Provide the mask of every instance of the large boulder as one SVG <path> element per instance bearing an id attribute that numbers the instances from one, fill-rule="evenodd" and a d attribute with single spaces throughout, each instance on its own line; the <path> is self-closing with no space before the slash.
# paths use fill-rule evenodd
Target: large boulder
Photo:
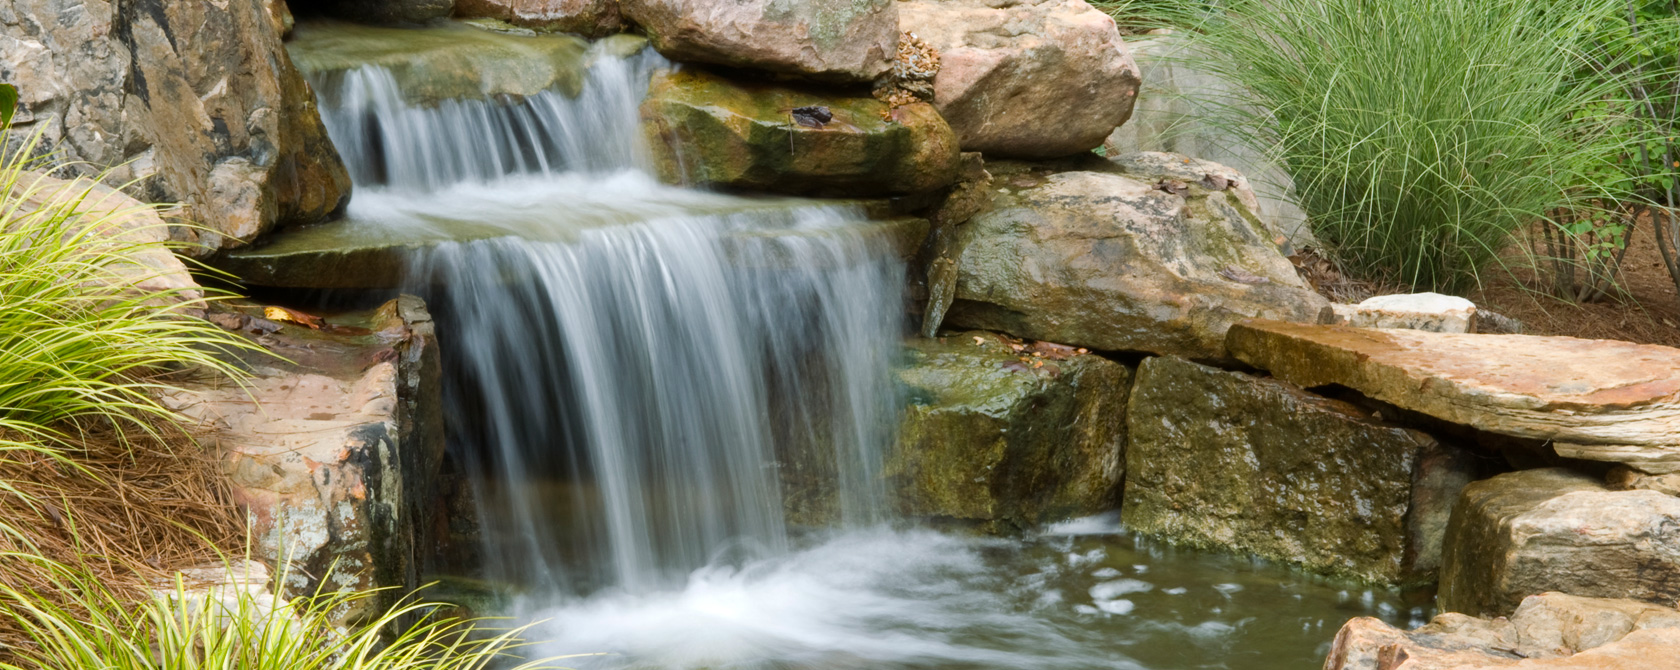
<path id="1" fill-rule="evenodd" d="M 921 102 L 892 108 L 875 98 L 733 80 L 695 68 L 656 75 L 642 108 L 643 125 L 654 151 L 659 174 L 668 181 L 785 193 L 857 196 L 901 194 L 937 189 L 954 182 L 959 168 L 959 150 L 950 128 L 931 106 Z"/>
<path id="2" fill-rule="evenodd" d="M 1611 491 L 1600 480 L 1558 468 L 1511 472 L 1466 486 L 1453 513 L 1446 538 L 1438 604 L 1442 609 L 1476 615 L 1494 615 L 1509 611 L 1528 595 L 1550 590 L 1581 596 L 1632 599 L 1672 606 L 1680 597 L 1680 498 L 1649 490 Z"/>
<path id="3" fill-rule="evenodd" d="M 1125 493 L 1122 518 L 1128 528 L 1192 546 L 1248 552 L 1323 572 L 1388 583 L 1429 579 L 1440 564 L 1442 540 L 1454 500 L 1474 475 L 1471 458 L 1421 432 L 1385 424 L 1350 404 L 1314 395 L 1288 384 L 1166 357 L 1148 358 L 1140 367 L 1130 400 Z"/>
<path id="4" fill-rule="evenodd" d="M 897 9 L 894 0 L 845 0 L 834 2 L 811 2 L 804 0 L 731 0 L 727 2 L 695 2 L 691 0 L 622 0 L 622 13 L 645 30 L 657 51 L 675 60 L 738 67 L 825 80 L 867 82 L 887 72 L 900 40 Z"/>
<path id="5" fill-rule="evenodd" d="M 1126 437 L 1125 411 L 1133 371 L 1116 362 L 1055 345 L 1017 343 L 986 332 L 967 332 L 944 338 L 911 340 L 896 374 L 908 397 L 896 442 L 889 454 L 884 472 L 900 513 L 907 516 L 961 521 L 997 531 L 1031 528 L 1037 524 L 1110 510 L 1118 505 Z"/>
<path id="6" fill-rule="evenodd" d="M 957 228 L 958 276 L 955 299 L 946 318 L 947 323 L 1111 351 L 1138 351 L 1200 359 L 1223 359 L 1225 330 L 1233 323 L 1249 316 L 1316 322 L 1329 310 L 1329 303 L 1306 285 L 1249 208 L 1222 166 L 1167 154 L 1139 154 L 1108 162 L 1092 157 L 1068 171 L 1019 165 L 988 164 L 999 186 L 989 210 Z"/>
<path id="7" fill-rule="evenodd" d="M 253 356 L 248 362 L 254 375 L 245 387 L 219 378 L 184 383 L 162 398 L 167 405 L 198 424 L 204 432 L 201 441 L 216 448 L 227 464 L 236 502 L 247 511 L 253 525 L 256 557 L 283 564 L 286 593 L 297 595 L 329 590 L 417 587 L 420 552 L 426 549 L 434 482 L 442 457 L 440 370 L 430 317 L 418 299 L 405 295 L 368 314 L 309 326 L 293 313 L 244 310 L 211 314 L 211 321 L 252 334 L 259 345 L 288 360 Z M 339 612 L 334 615 L 348 622 L 368 612 Z"/>
<path id="8" fill-rule="evenodd" d="M 1416 631 L 1401 631 L 1371 617 L 1357 617 L 1343 626 L 1332 643 L 1324 670 L 1466 670 L 1494 668 L 1570 670 L 1663 669 L 1680 668 L 1680 610 L 1631 601 L 1576 597 L 1554 592 L 1526 597 L 1509 618 L 1481 619 L 1454 613 L 1444 613 Z"/>
<path id="9" fill-rule="evenodd" d="M 1131 116 L 1141 77 L 1111 17 L 1080 0 L 901 0 L 898 5 L 900 27 L 935 47 L 940 57 L 940 70 L 933 80 L 934 102 L 958 134 L 963 150 L 984 152 L 989 158 L 1053 158 L 1092 150 Z"/>
<path id="10" fill-rule="evenodd" d="M 456 0 L 323 0 L 311 4 L 327 15 L 364 23 L 422 23 L 450 16 Z"/>
<path id="11" fill-rule="evenodd" d="M 517 26 L 595 36 L 602 36 L 618 32 L 624 28 L 618 0 L 456 0 L 454 10 L 456 16 L 492 18 L 508 22 Z"/>
<path id="12" fill-rule="evenodd" d="M 1625 463 L 1653 475 L 1680 471 L 1680 349 L 1615 341 L 1555 337 L 1435 333 L 1410 330 L 1384 330 L 1255 321 L 1232 327 L 1227 343 L 1234 357 L 1306 388 L 1337 384 L 1402 408 L 1497 434 L 1548 441 L 1561 457 Z"/>
<path id="13" fill-rule="evenodd" d="M 94 168 L 121 166 L 112 177 L 113 184 L 138 180 L 145 200 L 186 204 L 183 218 L 197 225 L 176 227 L 175 234 L 203 254 L 239 244 L 279 226 L 320 221 L 340 211 L 348 199 L 350 180 L 320 121 L 311 91 L 281 46 L 280 29 L 265 0 L 231 0 L 227 2 L 63 3 L 56 0 L 25 0 L 0 7 L 0 78 L 20 87 L 22 108 L 14 138 L 39 130 L 64 158 Z"/>

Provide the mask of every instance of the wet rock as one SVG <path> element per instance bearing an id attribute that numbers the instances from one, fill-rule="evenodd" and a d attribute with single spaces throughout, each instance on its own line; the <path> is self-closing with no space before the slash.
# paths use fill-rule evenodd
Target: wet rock
<path id="1" fill-rule="evenodd" d="M 1474 474 L 1469 457 L 1421 432 L 1382 423 L 1353 405 L 1307 393 L 1292 385 L 1167 357 L 1148 358 L 1139 368 L 1128 411 L 1128 442 L 1123 520 L 1128 528 L 1198 547 L 1247 552 L 1308 568 L 1379 583 L 1428 579 L 1439 565 L 1442 539 L 1454 500 Z"/>
<path id="2" fill-rule="evenodd" d="M 991 206 L 992 176 L 986 170 L 980 153 L 966 152 L 961 155 L 961 167 L 957 182 L 945 193 L 930 215 L 930 230 L 921 257 L 921 265 L 926 268 L 925 278 L 927 297 L 924 307 L 920 333 L 923 338 L 932 338 L 936 336 L 955 297 L 958 277 L 957 267 L 956 228 Z"/>
<path id="3" fill-rule="evenodd" d="M 64 180 L 33 172 L 24 172 L 19 175 L 11 193 L 0 193 L 16 207 L 10 212 L 20 221 L 38 212 L 44 217 L 55 211 L 76 212 L 80 222 L 95 229 L 88 237 L 112 248 L 122 248 L 133 263 L 114 264 L 110 267 L 112 283 L 127 285 L 144 294 L 163 294 L 160 299 L 169 304 L 199 300 L 203 294 L 183 262 L 168 248 L 169 228 L 155 208 L 141 203 L 118 191 L 83 178 Z"/>
<path id="4" fill-rule="evenodd" d="M 1230 185 L 1222 166 L 1161 154 L 1110 162 L 1092 157 L 1066 170 L 994 163 L 988 165 L 999 185 L 989 209 L 958 228 L 959 280 L 947 323 L 1111 351 L 1139 351 L 1204 359 L 1224 358 L 1224 330 L 1248 315 L 1314 322 L 1330 307 L 1304 283 Z"/>
<path id="5" fill-rule="evenodd" d="M 1472 333 L 1477 320 L 1477 306 L 1464 298 L 1433 293 L 1376 295 L 1355 305 L 1334 305 L 1338 324 L 1366 328 L 1408 329 L 1447 333 Z"/>
<path id="6" fill-rule="evenodd" d="M 320 9 L 330 16 L 365 23 L 422 23 L 447 17 L 451 14 L 456 0 L 331 0 L 317 3 Z"/>
<path id="7" fill-rule="evenodd" d="M 1307 388 L 1337 384 L 1399 407 L 1497 434 L 1550 441 L 1559 457 L 1625 463 L 1653 475 L 1680 471 L 1680 350 L 1660 346 L 1563 337 L 1447 334 L 1405 330 L 1380 330 L 1253 321 L 1232 327 L 1227 343 L 1236 358 Z"/>
<path id="8" fill-rule="evenodd" d="M 804 0 L 733 0 L 724 3 L 694 2 L 687 0 L 622 0 L 622 13 L 645 30 L 656 50 L 674 60 L 755 69 L 774 73 L 838 81 L 869 82 L 885 72 L 897 49 L 899 38 L 897 6 L 892 0 L 844 0 L 833 2 L 808 2 Z"/>
<path id="9" fill-rule="evenodd" d="M 941 69 L 933 81 L 935 104 L 954 129 L 964 150 L 984 152 L 990 158 L 1051 158 L 1085 152 L 1102 144 L 1107 135 L 1130 118 L 1140 82 L 1139 72 L 1110 17 L 1081 0 L 1023 0 L 1001 3 L 994 0 L 910 0 L 897 2 L 900 27 L 932 45 L 940 53 Z"/>
<path id="10" fill-rule="evenodd" d="M 908 342 L 905 359 L 895 372 L 910 401 L 902 416 L 898 440 L 890 452 L 884 472 L 900 513 L 906 516 L 957 520 L 995 531 L 1029 528 L 1038 524 L 1110 510 L 1117 506 L 1124 467 L 1126 401 L 1133 373 L 1129 368 L 1095 355 L 1043 348 L 1051 354 L 1039 357 L 1013 350 L 1008 340 L 986 332 L 964 332 L 935 340 L 919 339 Z"/>
<path id="11" fill-rule="evenodd" d="M 1555 590 L 1578 596 L 1631 599 L 1672 606 L 1680 596 L 1680 499 L 1653 491 L 1611 491 L 1595 478 L 1561 469 L 1541 469 L 1504 474 L 1466 487 L 1454 510 L 1446 538 L 1438 604 L 1442 609 L 1476 615 L 1493 615 L 1512 610 L 1527 595 Z"/>
<path id="12" fill-rule="evenodd" d="M 319 221 L 341 210 L 348 198 L 349 178 L 314 109 L 314 96 L 281 47 L 281 30 L 267 0 L 231 0 L 227 2 L 118 3 L 105 2 L 65 3 L 58 0 L 25 0 L 0 8 L 0 77 L 19 86 L 23 108 L 14 138 L 39 130 L 66 161 L 81 161 L 87 171 L 121 165 L 111 178 L 112 184 L 138 181 L 142 199 L 155 202 L 180 202 L 187 206 L 182 216 L 202 227 L 177 227 L 174 234 L 200 254 L 235 246 L 277 227 Z"/>
<path id="13" fill-rule="evenodd" d="M 1361 617 L 1349 621 L 1337 634 L 1324 667 L 1328 670 L 1469 670 L 1479 668 L 1567 669 L 1680 668 L 1680 611 L 1633 601 L 1575 597 L 1554 592 L 1526 597 L 1510 618 L 1480 619 L 1455 613 L 1443 613 L 1424 626 L 1407 633 L 1371 617 Z"/>
<path id="14" fill-rule="evenodd" d="M 227 464 L 236 500 L 252 519 L 257 557 L 286 565 L 285 592 L 294 595 L 330 590 L 417 586 L 417 552 L 425 548 L 432 484 L 441 460 L 443 442 L 437 356 L 430 318 L 419 300 L 405 295 L 367 316 L 334 320 L 346 324 L 316 330 L 300 324 L 280 323 L 273 329 L 249 327 L 260 319 L 246 317 L 247 332 L 270 332 L 255 337 L 257 343 L 293 362 L 251 357 L 253 376 L 246 389 L 217 378 L 184 384 L 163 398 L 168 405 L 202 426 L 203 442 L 219 450 Z M 350 622 L 366 612 L 340 612 L 336 617 Z"/>
<path id="15" fill-rule="evenodd" d="M 580 92 L 588 59 L 589 42 L 574 35 L 504 35 L 459 23 L 444 23 L 424 28 L 396 28 L 316 21 L 299 24 L 288 47 L 299 68 L 317 82 L 325 100 L 340 96 L 342 73 L 369 65 L 386 68 L 397 81 L 407 102 L 428 107 L 446 100 L 531 96 L 553 88 L 574 96 Z"/>
<path id="16" fill-rule="evenodd" d="M 609 35 L 621 31 L 624 27 L 618 0 L 455 0 L 454 14 L 459 17 L 482 17 L 503 20 L 517 26 L 546 30 L 581 34 L 594 37 Z"/>
<path id="17" fill-rule="evenodd" d="M 1195 102 L 1199 100 L 1228 100 L 1237 95 L 1237 87 L 1196 67 L 1180 36 L 1152 34 L 1128 39 L 1126 43 L 1143 76 L 1132 117 L 1112 133 L 1103 144 L 1108 156 L 1139 152 L 1165 152 L 1193 156 L 1224 165 L 1246 176 L 1257 199 L 1252 209 L 1265 225 L 1288 241 L 1287 255 L 1309 247 L 1319 247 L 1295 194 L 1291 176 L 1268 157 L 1265 149 L 1252 137 L 1229 129 L 1228 125 L 1207 117 L 1209 113 Z"/>
<path id="18" fill-rule="evenodd" d="M 952 131 L 929 104 L 917 103 L 893 108 L 873 98 L 731 80 L 696 68 L 657 75 L 642 108 L 643 126 L 653 148 L 659 173 L 668 181 L 785 193 L 862 196 L 911 193 L 942 188 L 955 180 L 960 158 Z"/>

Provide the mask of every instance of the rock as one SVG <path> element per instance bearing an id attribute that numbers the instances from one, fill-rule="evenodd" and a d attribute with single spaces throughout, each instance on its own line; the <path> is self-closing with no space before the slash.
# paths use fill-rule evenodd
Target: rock
<path id="1" fill-rule="evenodd" d="M 1595 478 L 1561 469 L 1541 469 L 1504 474 L 1466 486 L 1453 513 L 1446 537 L 1438 603 L 1442 609 L 1476 615 L 1493 615 L 1512 610 L 1527 595 L 1555 590 L 1578 596 L 1632 599 L 1672 606 L 1680 596 L 1680 499 L 1652 491 L 1611 491 Z"/>
<path id="2" fill-rule="evenodd" d="M 1373 297 L 1355 305 L 1334 305 L 1338 323 L 1354 327 L 1373 328 L 1406 329 L 1445 333 L 1473 333 L 1478 309 L 1475 304 L 1461 297 L 1430 293 L 1381 295 Z"/>
<path id="3" fill-rule="evenodd" d="M 731 80 L 693 68 L 656 75 L 642 109 L 643 122 L 660 175 L 668 181 L 785 193 L 860 196 L 912 193 L 941 188 L 955 181 L 960 161 L 954 135 L 932 106 L 922 102 L 892 108 L 875 99 Z"/>
<path id="4" fill-rule="evenodd" d="M 202 227 L 177 227 L 174 234 L 199 255 L 238 245 L 274 228 L 319 221 L 341 211 L 348 198 L 350 180 L 318 117 L 312 93 L 281 47 L 280 29 L 267 0 L 229 0 L 225 2 L 63 3 L 56 0 L 23 0 L 0 9 L 0 77 L 20 86 L 23 108 L 14 138 L 40 130 L 45 141 L 59 148 L 58 158 L 79 163 L 89 172 L 108 166 L 122 166 L 108 180 L 115 185 L 139 180 L 144 200 L 186 204 L 182 217 Z"/>
<path id="5" fill-rule="evenodd" d="M 898 9 L 893 0 L 846 0 L 835 2 L 808 2 L 804 0 L 731 0 L 727 2 L 695 2 L 688 0 L 621 0 L 623 14 L 645 30 L 656 50 L 674 60 L 762 70 L 773 73 L 837 81 L 868 82 L 886 72 L 899 42 Z"/>
<path id="6" fill-rule="evenodd" d="M 1497 434 L 1549 441 L 1560 457 L 1626 463 L 1652 475 L 1680 471 L 1680 349 L 1615 341 L 1536 336 L 1446 334 L 1404 330 L 1378 330 L 1254 321 L 1232 327 L 1227 342 L 1233 357 L 1306 388 L 1337 384 L 1399 407 Z"/>
<path id="7" fill-rule="evenodd" d="M 38 212 L 45 216 L 68 209 L 79 214 L 76 225 L 68 232 L 79 233 L 95 227 L 89 238 L 105 243 L 108 248 L 120 249 L 133 263 L 115 264 L 109 268 L 114 283 L 131 286 L 141 294 L 158 294 L 164 304 L 196 302 L 202 298 L 202 292 L 185 265 L 169 248 L 169 227 L 159 215 L 156 208 L 139 202 L 118 191 L 84 178 L 65 180 L 26 170 L 19 175 L 11 193 L 0 195 L 9 199 L 9 213 L 17 223 Z"/>
<path id="8" fill-rule="evenodd" d="M 286 0 L 265 0 L 271 17 L 280 37 L 283 39 L 289 36 L 295 26 L 295 19 Z"/>
<path id="9" fill-rule="evenodd" d="M 1131 393 L 1123 522 L 1128 528 L 1197 547 L 1246 552 L 1324 572 L 1390 584 L 1430 578 L 1440 563 L 1442 539 L 1453 503 L 1462 487 L 1474 478 L 1471 458 L 1423 433 L 1382 423 L 1350 404 L 1313 395 L 1288 384 L 1166 357 L 1144 360 Z"/>
<path id="10" fill-rule="evenodd" d="M 579 34 L 595 37 L 605 36 L 621 31 L 624 27 L 618 0 L 456 0 L 454 10 L 455 16 L 468 18 L 479 17 L 499 19 L 517 26 Z"/>
<path id="11" fill-rule="evenodd" d="M 315 5 L 327 15 L 363 23 L 422 23 L 451 16 L 456 0 L 326 0 Z"/>
<path id="12" fill-rule="evenodd" d="M 453 22 L 421 28 L 398 28 L 317 21 L 299 24 L 288 47 L 297 66 L 315 82 L 325 101 L 343 95 L 343 72 L 367 66 L 384 67 L 397 82 L 407 103 L 429 107 L 445 100 L 532 96 L 553 88 L 574 96 L 581 92 L 590 43 L 576 35 L 507 35 Z"/>
<path id="13" fill-rule="evenodd" d="M 254 376 L 246 389 L 215 378 L 186 384 L 164 396 L 164 403 L 203 427 L 202 442 L 219 450 L 227 464 L 236 500 L 251 518 L 258 557 L 285 565 L 290 570 L 282 576 L 288 594 L 299 595 L 328 590 L 398 587 L 387 601 L 418 585 L 418 552 L 427 548 L 432 483 L 442 458 L 440 371 L 430 318 L 417 298 L 403 296 L 351 325 L 316 330 L 240 312 L 221 320 L 242 323 L 266 349 L 293 362 L 251 357 Z M 367 612 L 342 612 L 334 616 L 349 622 Z"/>
<path id="14" fill-rule="evenodd" d="M 1469 670 L 1475 668 L 1555 669 L 1680 668 L 1680 611 L 1632 601 L 1574 597 L 1556 592 L 1527 597 L 1510 618 L 1480 619 L 1454 613 L 1441 614 L 1427 625 L 1406 633 L 1368 616 L 1352 619 L 1339 631 L 1324 667 L 1328 670 Z"/>
<path id="15" fill-rule="evenodd" d="M 1267 156 L 1267 151 L 1249 135 L 1229 130 L 1229 125 L 1212 118 L 1195 101 L 1229 100 L 1238 89 L 1233 84 L 1195 67 L 1181 37 L 1169 34 L 1128 39 L 1126 43 L 1143 76 L 1132 117 L 1109 136 L 1103 146 L 1109 156 L 1138 152 L 1166 152 L 1192 156 L 1222 164 L 1248 176 L 1244 183 L 1257 195 L 1253 212 L 1272 230 L 1287 240 L 1286 255 L 1318 245 L 1295 193 L 1291 176 Z"/>
<path id="16" fill-rule="evenodd" d="M 1651 490 L 1673 496 L 1680 496 L 1680 472 L 1661 475 L 1647 475 L 1627 466 L 1617 465 L 1606 474 L 1606 484 L 1612 490 L 1622 491 L 1631 490 Z"/>
<path id="17" fill-rule="evenodd" d="M 261 630 L 277 615 L 284 617 L 294 616 L 290 600 L 276 595 L 267 565 L 251 560 L 235 560 L 224 564 L 209 564 L 181 570 L 170 579 L 152 584 L 152 597 L 173 606 L 174 610 L 195 615 L 206 615 L 219 622 L 221 629 L 248 630 Z M 245 616 L 246 622 L 233 620 L 236 615 Z"/>
<path id="18" fill-rule="evenodd" d="M 1081 0 L 910 0 L 897 2 L 900 28 L 930 43 L 940 54 L 941 68 L 933 83 L 935 104 L 956 132 L 963 150 L 984 152 L 989 158 L 1054 158 L 1092 150 L 1131 116 L 1141 77 L 1111 17 Z"/>
<path id="19" fill-rule="evenodd" d="M 958 276 L 956 258 L 958 251 L 955 247 L 956 227 L 989 208 L 992 200 L 992 176 L 986 170 L 980 153 L 969 152 L 961 154 L 961 166 L 958 180 L 931 210 L 929 234 L 917 264 L 926 268 L 925 281 L 927 292 L 920 333 L 923 338 L 935 338 L 954 299 Z"/>
<path id="20" fill-rule="evenodd" d="M 916 339 L 907 344 L 906 358 L 895 373 L 910 399 L 901 420 L 898 440 L 889 453 L 884 472 L 900 513 L 906 516 L 958 520 L 996 531 L 1030 528 L 1039 524 L 1109 510 L 1117 506 L 1124 467 L 1126 401 L 1133 374 L 1129 368 L 1098 356 L 1037 345 L 1046 357 L 1013 351 L 1003 338 L 984 332 L 965 332 L 936 340 Z"/>
<path id="21" fill-rule="evenodd" d="M 959 268 L 956 298 L 945 321 L 953 326 L 988 329 L 1107 351 L 1139 351 L 1201 359 L 1223 359 L 1225 329 L 1248 315 L 1316 322 L 1330 307 L 1302 281 L 1231 187 L 1220 166 L 1161 154 L 1118 162 L 1090 158 L 1071 172 L 988 164 L 1000 187 L 989 209 L 958 228 Z M 1160 163 L 1177 160 L 1182 169 L 1168 169 Z M 1204 178 L 1183 178 L 1192 167 Z"/>

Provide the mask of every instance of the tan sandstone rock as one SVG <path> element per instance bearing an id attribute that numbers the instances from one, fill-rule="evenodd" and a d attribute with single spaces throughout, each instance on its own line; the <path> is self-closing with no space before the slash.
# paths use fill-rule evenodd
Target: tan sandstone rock
<path id="1" fill-rule="evenodd" d="M 23 172 L 11 192 L 0 195 L 5 201 L 0 206 L 15 215 L 14 223 L 28 223 L 36 216 L 52 216 L 74 212 L 78 222 L 69 232 L 79 234 L 85 231 L 106 246 L 119 249 L 134 262 L 112 266 L 112 281 L 131 285 L 142 293 L 163 295 L 166 302 L 195 301 L 202 297 L 202 293 L 183 262 L 168 248 L 169 228 L 155 207 L 141 203 L 120 192 L 87 179 L 63 180 L 32 172 Z"/>
<path id="2" fill-rule="evenodd" d="M 1231 328 L 1227 343 L 1234 357 L 1308 389 L 1336 383 L 1405 409 L 1502 435 L 1550 441 L 1558 454 L 1563 457 L 1625 463 L 1652 475 L 1680 471 L 1680 350 L 1661 346 L 1561 337 L 1450 334 L 1252 321 Z"/>
<path id="3" fill-rule="evenodd" d="M 252 357 L 253 374 L 247 389 L 217 378 L 186 384 L 163 398 L 166 404 L 199 424 L 206 433 L 203 441 L 220 449 L 227 464 L 237 502 L 247 510 L 255 531 L 258 556 L 287 566 L 283 577 L 288 595 L 308 594 L 319 588 L 330 590 L 417 586 L 417 551 L 423 546 L 431 502 L 430 489 L 441 459 L 442 438 L 437 356 L 429 316 L 418 299 L 406 296 L 384 306 L 364 322 L 369 329 L 331 332 L 240 313 L 212 315 L 212 319 L 256 334 L 256 342 L 293 363 Z M 337 616 L 350 621 L 362 612 L 343 612 Z"/>
<path id="4" fill-rule="evenodd" d="M 1511 610 L 1528 595 L 1554 590 L 1579 596 L 1631 599 L 1671 606 L 1680 598 L 1680 499 L 1653 491 L 1610 491 L 1596 478 L 1561 469 L 1541 469 L 1509 473 L 1467 485 L 1453 511 L 1446 537 L 1438 603 L 1442 609 L 1476 615 L 1495 615 Z"/>
<path id="5" fill-rule="evenodd" d="M 898 46 L 899 36 L 897 7 L 893 0 L 843 0 L 832 2 L 809 2 L 805 0 L 732 0 L 728 2 L 696 2 L 689 0 L 622 0 L 622 13 L 645 30 L 657 51 L 677 61 L 707 63 L 829 80 L 867 82 L 886 72 Z"/>
<path id="6" fill-rule="evenodd" d="M 454 10 L 455 16 L 469 18 L 482 17 L 499 19 L 519 26 L 596 36 L 602 36 L 618 32 L 624 27 L 619 7 L 619 0 L 456 0 Z"/>
<path id="7" fill-rule="evenodd" d="M 1329 308 L 1328 302 L 1308 287 L 1243 200 L 1221 166 L 1165 154 L 1105 161 L 1094 156 L 1047 166 L 988 162 L 996 190 L 989 210 L 956 227 L 958 275 L 955 298 L 945 323 L 1107 351 L 1138 351 L 1200 359 L 1223 359 L 1225 331 L 1232 323 L 1251 316 L 1317 322 Z"/>
<path id="8" fill-rule="evenodd" d="M 903 0 L 897 3 L 900 27 L 932 45 L 940 54 L 941 67 L 933 82 L 935 104 L 956 131 L 965 151 L 981 151 L 989 158 L 1051 158 L 1084 152 L 1101 145 L 1110 133 L 1130 117 L 1140 84 L 1139 69 L 1130 56 L 1112 18 L 1080 0 Z"/>

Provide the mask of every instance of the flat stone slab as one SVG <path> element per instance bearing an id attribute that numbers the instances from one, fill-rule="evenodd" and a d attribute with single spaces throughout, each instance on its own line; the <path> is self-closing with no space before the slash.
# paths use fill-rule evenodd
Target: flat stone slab
<path id="1" fill-rule="evenodd" d="M 1251 320 L 1236 324 L 1228 333 L 1226 345 L 1235 358 L 1306 388 L 1340 385 L 1402 408 L 1498 434 L 1549 441 L 1561 457 L 1624 463 L 1653 475 L 1680 471 L 1680 349 L 1616 341 L 1518 335 L 1448 334 L 1406 330 L 1382 330 Z"/>

